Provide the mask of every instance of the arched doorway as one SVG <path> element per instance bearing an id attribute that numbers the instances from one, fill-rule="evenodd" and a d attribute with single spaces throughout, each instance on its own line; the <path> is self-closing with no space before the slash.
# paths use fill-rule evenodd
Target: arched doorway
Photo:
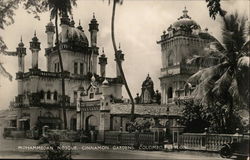
<path id="1" fill-rule="evenodd" d="M 77 129 L 76 124 L 77 126 L 77 121 L 76 114 L 72 115 L 72 116 L 70 120 L 70 130 L 76 130 Z"/>
<path id="2" fill-rule="evenodd" d="M 98 124 L 97 117 L 93 115 L 91 115 L 87 117 L 85 121 L 86 126 L 85 124 L 85 126 L 86 128 L 84 129 L 89 130 L 97 130 L 98 128 L 97 129 Z"/>

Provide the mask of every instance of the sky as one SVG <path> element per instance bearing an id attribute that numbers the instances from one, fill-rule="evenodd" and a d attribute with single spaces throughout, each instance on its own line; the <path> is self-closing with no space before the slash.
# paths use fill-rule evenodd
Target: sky
<path id="1" fill-rule="evenodd" d="M 200 25 L 202 29 L 208 28 L 209 33 L 220 40 L 220 25 L 221 19 L 217 18 L 216 20 L 210 19 L 205 0 L 124 0 L 123 5 L 117 6 L 115 25 L 116 42 L 121 44 L 121 48 L 125 56 L 125 60 L 123 64 L 124 71 L 130 88 L 134 98 L 136 93 L 140 93 L 142 83 L 149 73 L 154 83 L 154 88 L 160 90 L 160 80 L 159 82 L 161 63 L 161 48 L 156 42 L 160 39 L 161 33 L 165 30 L 182 15 L 182 11 L 186 5 L 188 11 L 188 15 Z M 39 53 L 39 68 L 46 71 L 46 60 L 44 54 L 47 46 L 46 39 L 45 27 L 49 20 L 49 12 L 40 14 L 41 20 L 39 21 L 32 15 L 27 13 L 20 4 L 19 8 L 15 13 L 15 23 L 9 26 L 4 30 L 0 30 L 0 34 L 6 42 L 9 51 L 14 51 L 20 41 L 21 35 L 27 51 L 25 59 L 25 72 L 31 67 L 31 52 L 29 49 L 29 43 L 33 37 L 35 30 L 41 45 L 41 50 Z M 114 77 L 116 72 L 115 66 L 114 55 L 111 39 L 111 17 L 112 5 L 108 5 L 108 0 L 77 0 L 77 7 L 73 7 L 73 17 L 78 27 L 79 18 L 86 35 L 89 39 L 88 25 L 94 13 L 99 25 L 97 44 L 100 48 L 104 47 L 105 54 L 108 58 L 107 73 L 105 74 L 109 77 Z M 13 100 L 17 94 L 17 82 L 15 79 L 15 75 L 18 69 L 17 64 L 17 57 L 13 57 L 0 55 L 0 61 L 4 66 L 13 76 L 13 82 L 1 76 L 0 77 L 0 109 L 5 109 L 9 107 L 9 102 Z M 222 2 L 222 6 L 229 14 L 237 10 L 240 14 L 249 15 L 249 0 L 228 0 Z M 123 96 L 128 97 L 124 87 L 123 92 Z"/>

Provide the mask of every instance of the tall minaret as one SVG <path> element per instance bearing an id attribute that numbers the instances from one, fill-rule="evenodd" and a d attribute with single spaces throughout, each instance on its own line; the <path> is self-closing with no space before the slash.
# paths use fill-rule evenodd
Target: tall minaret
<path id="1" fill-rule="evenodd" d="M 24 72 L 24 66 L 25 62 L 24 60 L 26 53 L 26 48 L 24 47 L 24 43 L 22 41 L 22 36 L 21 39 L 20 43 L 19 43 L 17 48 L 16 49 L 17 54 L 18 58 L 18 72 Z"/>
<path id="2" fill-rule="evenodd" d="M 70 20 L 67 14 L 67 12 L 63 12 L 63 14 L 61 20 L 61 25 L 60 23 L 61 29 L 61 37 L 62 43 L 67 42 L 68 41 L 67 37 L 67 33 L 70 25 Z"/>
<path id="3" fill-rule="evenodd" d="M 22 43 L 22 38 L 21 36 L 21 40 L 16 49 L 17 54 L 18 58 L 18 71 L 17 75 L 20 74 L 22 74 L 24 71 L 24 61 L 25 63 L 24 59 L 26 54 L 26 47 L 25 49 L 23 42 Z M 23 80 L 19 78 L 17 78 L 18 84 L 18 95 L 22 95 L 23 93 Z"/>
<path id="4" fill-rule="evenodd" d="M 98 25 L 97 21 L 95 17 L 95 15 L 93 12 L 93 17 L 89 25 L 89 29 L 91 40 L 91 49 L 89 65 L 90 69 L 88 70 L 93 73 L 97 73 L 97 58 L 98 54 L 97 39 L 97 32 L 99 31 L 98 27 L 99 23 Z"/>
<path id="5" fill-rule="evenodd" d="M 31 42 L 30 43 L 30 49 L 32 53 L 32 69 L 38 69 L 38 53 L 41 49 L 40 48 L 40 43 L 36 35 L 36 32 L 35 32 Z"/>
<path id="6" fill-rule="evenodd" d="M 119 60 L 122 66 L 122 62 L 124 61 L 124 53 L 123 55 L 121 48 L 119 43 L 119 50 L 117 52 L 118 62 L 119 64 Z M 117 63 L 116 64 L 116 73 L 117 77 L 120 77 L 121 75 L 121 73 Z M 117 59 L 114 60 L 117 61 Z"/>
<path id="7" fill-rule="evenodd" d="M 100 70 L 100 76 L 102 77 L 106 77 L 106 72 L 107 58 L 104 53 L 104 49 L 102 50 L 102 54 L 99 58 Z"/>
<path id="8" fill-rule="evenodd" d="M 95 46 L 93 47 L 97 46 L 97 32 L 99 31 L 98 27 L 99 23 L 98 25 L 97 21 L 95 17 L 95 15 L 93 12 L 93 17 L 89 25 L 89 29 L 91 40 L 91 47 Z"/>
<path id="9" fill-rule="evenodd" d="M 48 48 L 53 47 L 54 37 L 55 32 L 55 28 L 54 24 L 50 21 L 46 26 L 46 31 L 45 32 L 47 35 L 47 46 Z"/>

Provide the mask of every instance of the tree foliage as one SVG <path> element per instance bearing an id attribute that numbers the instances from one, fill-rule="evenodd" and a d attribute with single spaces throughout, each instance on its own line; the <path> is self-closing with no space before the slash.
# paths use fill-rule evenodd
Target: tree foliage
<path id="1" fill-rule="evenodd" d="M 238 108 L 243 109 L 249 110 L 249 97 L 250 99 L 249 90 L 249 52 L 243 48 L 250 44 L 247 43 L 245 38 L 246 32 L 246 17 L 240 15 L 236 12 L 233 14 L 227 15 L 223 18 L 222 31 L 222 44 L 218 41 L 212 42 L 218 52 L 222 54 L 220 58 L 220 63 L 211 67 L 203 69 L 198 72 L 189 78 L 189 82 L 194 83 L 198 82 L 198 86 L 196 88 L 193 92 L 192 95 L 196 103 L 206 108 L 206 111 L 212 111 L 210 113 L 217 110 L 218 112 L 222 111 L 221 112 L 222 121 L 224 117 L 224 121 L 226 128 L 227 126 L 226 132 L 233 132 L 234 129 L 233 124 L 233 116 L 235 116 Z M 212 117 L 216 119 L 216 116 L 212 116 Z"/>
<path id="2" fill-rule="evenodd" d="M 200 133 L 204 132 L 205 128 L 209 128 L 209 132 L 216 133 L 235 133 L 237 127 L 238 129 L 239 127 L 240 131 L 248 130 L 248 125 L 244 126 L 241 122 L 242 122 L 242 118 L 236 114 L 235 114 L 231 116 L 232 122 L 228 127 L 227 118 L 229 113 L 228 111 L 228 107 L 225 105 L 223 106 L 219 104 L 216 104 L 212 106 L 204 106 L 200 104 L 193 101 L 186 101 L 182 103 L 186 106 L 185 107 L 183 111 L 183 116 L 182 121 L 181 119 L 182 124 L 186 126 L 185 131 L 185 132 Z M 238 109 L 236 107 L 233 112 L 237 113 Z"/>
<path id="3" fill-rule="evenodd" d="M 226 15 L 226 11 L 222 9 L 221 5 L 220 1 L 221 2 L 220 0 L 206 0 L 207 4 L 207 8 L 209 9 L 209 12 L 210 18 L 211 16 L 214 20 L 218 14 L 223 17 Z"/>

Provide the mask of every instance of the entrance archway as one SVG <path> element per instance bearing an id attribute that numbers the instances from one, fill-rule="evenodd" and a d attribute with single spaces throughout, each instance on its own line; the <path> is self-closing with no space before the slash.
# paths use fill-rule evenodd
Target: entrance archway
<path id="1" fill-rule="evenodd" d="M 97 129 L 98 124 L 97 117 L 93 115 L 91 115 L 87 117 L 85 121 L 86 126 L 85 124 L 86 128 L 84 129 L 89 130 L 97 130 L 98 128 Z"/>

